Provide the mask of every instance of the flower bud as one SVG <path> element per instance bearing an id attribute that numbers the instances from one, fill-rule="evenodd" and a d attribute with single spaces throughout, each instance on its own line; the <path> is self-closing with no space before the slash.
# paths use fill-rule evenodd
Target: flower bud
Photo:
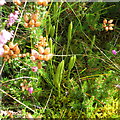
<path id="1" fill-rule="evenodd" d="M 39 22 L 35 22 L 34 26 L 35 24 L 35 27 L 38 27 L 42 24 Z"/>
<path id="2" fill-rule="evenodd" d="M 30 26 L 34 25 L 35 21 L 34 20 L 30 20 L 29 24 Z"/>
<path id="3" fill-rule="evenodd" d="M 53 54 L 47 54 L 49 55 L 44 55 L 44 60 L 46 61 L 50 60 L 53 56 Z"/>
<path id="4" fill-rule="evenodd" d="M 39 53 L 42 54 L 44 53 L 44 48 L 40 46 L 38 48 Z"/>
<path id="5" fill-rule="evenodd" d="M 30 60 L 35 61 L 35 57 L 33 55 L 32 57 L 31 55 Z"/>
<path id="6" fill-rule="evenodd" d="M 112 53 L 115 55 L 118 53 L 114 50 L 112 50 Z"/>
<path id="7" fill-rule="evenodd" d="M 15 54 L 20 54 L 20 50 L 18 46 L 15 46 Z"/>
<path id="8" fill-rule="evenodd" d="M 114 21 L 112 19 L 108 21 L 108 24 L 110 24 Z"/>
<path id="9" fill-rule="evenodd" d="M 15 45 L 14 46 L 13 42 L 10 42 L 9 44 L 9 48 L 12 49 L 13 49 Z"/>
<path id="10" fill-rule="evenodd" d="M 4 45 L 3 48 L 4 46 L 4 50 L 9 51 L 9 49 L 8 45 Z"/>
<path id="11" fill-rule="evenodd" d="M 21 1 L 19 0 L 13 0 L 13 2 L 20 6 L 22 5 Z"/>
<path id="12" fill-rule="evenodd" d="M 113 30 L 113 28 L 111 27 L 109 27 L 109 30 Z"/>
<path id="13" fill-rule="evenodd" d="M 11 49 L 9 52 L 9 56 L 10 54 L 12 56 L 14 53 Z"/>
<path id="14" fill-rule="evenodd" d="M 27 28 L 29 27 L 29 24 L 28 23 L 24 23 L 24 27 Z"/>
<path id="15" fill-rule="evenodd" d="M 38 14 L 33 14 L 31 15 L 31 19 L 32 19 L 36 22 L 38 18 Z"/>
<path id="16" fill-rule="evenodd" d="M 44 54 L 46 55 L 50 54 L 50 48 L 49 47 L 44 50 Z"/>
<path id="17" fill-rule="evenodd" d="M 115 25 L 113 24 L 109 24 L 109 27 L 113 27 Z"/>
<path id="18" fill-rule="evenodd" d="M 39 55 L 38 58 L 38 60 L 43 60 L 44 58 L 44 56 L 43 55 Z"/>
<path id="19" fill-rule="evenodd" d="M 109 29 L 109 27 L 105 27 L 105 30 L 108 31 Z"/>
<path id="20" fill-rule="evenodd" d="M 105 24 L 107 24 L 107 19 L 104 19 L 103 22 Z"/>
<path id="21" fill-rule="evenodd" d="M 41 62 L 38 62 L 38 69 L 42 69 L 42 65 Z"/>
<path id="22" fill-rule="evenodd" d="M 27 22 L 28 23 L 29 22 L 29 18 L 28 15 L 24 15 L 23 17 L 26 23 Z"/>

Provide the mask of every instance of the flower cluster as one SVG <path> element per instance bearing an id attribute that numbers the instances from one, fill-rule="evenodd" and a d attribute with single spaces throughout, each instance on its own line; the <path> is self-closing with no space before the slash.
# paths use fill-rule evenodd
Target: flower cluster
<path id="1" fill-rule="evenodd" d="M 12 26 L 18 18 L 19 12 L 17 11 L 13 12 L 15 13 L 10 13 L 8 21 L 7 26 Z"/>
<path id="2" fill-rule="evenodd" d="M 31 51 L 31 55 L 30 59 L 34 62 L 38 61 L 37 62 L 37 65 L 40 70 L 42 67 L 41 62 L 38 60 L 42 60 L 46 61 L 50 60 L 52 58 L 53 54 L 50 53 L 50 48 L 46 46 L 48 46 L 48 45 L 46 41 L 46 37 L 40 36 L 40 41 L 34 46 L 39 50 L 37 51 L 33 49 Z"/>
<path id="3" fill-rule="evenodd" d="M 20 52 L 20 50 L 17 43 L 15 44 L 14 45 L 12 41 L 11 43 L 10 41 L 9 46 L 8 45 L 4 45 L 3 48 L 4 48 L 4 52 L 2 56 L 3 58 L 4 56 L 4 61 L 8 61 L 12 58 L 14 58 L 18 57 L 18 55 Z"/>
<path id="4" fill-rule="evenodd" d="M 38 21 L 38 13 L 33 14 L 35 13 L 31 14 L 25 14 L 23 17 L 25 21 L 24 26 L 24 27 L 28 28 L 29 27 L 39 27 L 41 23 Z"/>
<path id="5" fill-rule="evenodd" d="M 104 19 L 103 22 L 103 29 L 104 27 L 106 31 L 110 30 L 114 30 L 113 29 L 114 24 L 112 24 L 113 20 L 106 21 L 108 20 L 106 19 Z"/>
<path id="6" fill-rule="evenodd" d="M 0 0 L 0 6 L 4 5 L 6 2 L 5 0 Z"/>
<path id="7" fill-rule="evenodd" d="M 9 40 L 13 37 L 12 35 L 14 34 L 11 32 L 5 31 L 7 30 L 2 30 L 0 33 L 0 56 L 2 56 L 4 52 L 4 48 L 3 47 L 7 42 Z"/>
<path id="8" fill-rule="evenodd" d="M 51 1 L 49 0 L 37 0 L 37 4 L 39 5 L 46 6 L 49 4 L 47 3 Z"/>

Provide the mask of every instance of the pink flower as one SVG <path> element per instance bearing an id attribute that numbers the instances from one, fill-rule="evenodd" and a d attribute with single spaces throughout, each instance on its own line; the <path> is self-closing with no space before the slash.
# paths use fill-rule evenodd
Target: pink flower
<path id="1" fill-rule="evenodd" d="M 0 6 L 4 5 L 6 2 L 5 0 L 0 0 Z"/>
<path id="2" fill-rule="evenodd" d="M 115 55 L 118 53 L 114 50 L 112 50 L 112 53 Z"/>
<path id="3" fill-rule="evenodd" d="M 10 40 L 13 36 L 12 37 L 13 33 L 11 33 L 5 30 L 2 30 L 0 33 L 0 44 L 4 45 L 5 44 L 6 44 L 8 40 Z"/>
<path id="4" fill-rule="evenodd" d="M 33 72 L 37 72 L 38 68 L 38 67 L 35 66 L 31 68 Z"/>
<path id="5" fill-rule="evenodd" d="M 7 26 L 12 26 L 14 24 L 18 17 L 19 13 L 18 11 L 13 12 L 15 13 L 10 13 L 8 22 Z"/>
<path id="6" fill-rule="evenodd" d="M 29 93 L 32 94 L 33 92 L 33 87 L 29 87 L 31 88 L 28 88 Z"/>
<path id="7" fill-rule="evenodd" d="M 1 57 L 4 53 L 4 49 L 1 45 L 0 47 L 0 55 Z"/>

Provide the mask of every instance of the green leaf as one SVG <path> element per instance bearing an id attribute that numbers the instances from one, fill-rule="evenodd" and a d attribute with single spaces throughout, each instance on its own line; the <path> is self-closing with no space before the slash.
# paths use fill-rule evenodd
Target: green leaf
<path id="1" fill-rule="evenodd" d="M 71 71 L 71 70 L 74 66 L 76 59 L 76 55 L 75 55 L 73 56 L 72 56 L 69 63 L 68 70 Z"/>

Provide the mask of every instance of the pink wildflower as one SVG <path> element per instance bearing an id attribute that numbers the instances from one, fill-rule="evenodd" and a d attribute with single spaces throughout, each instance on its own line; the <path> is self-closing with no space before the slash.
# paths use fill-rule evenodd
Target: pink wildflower
<path id="1" fill-rule="evenodd" d="M 10 13 L 8 22 L 7 26 L 12 26 L 14 24 L 18 17 L 19 13 L 18 11 L 13 12 L 15 13 Z"/>
<path id="2" fill-rule="evenodd" d="M 115 55 L 118 53 L 114 50 L 112 50 L 112 53 Z"/>
<path id="3" fill-rule="evenodd" d="M 29 87 L 28 90 L 31 95 L 33 92 L 33 87 Z"/>
<path id="4" fill-rule="evenodd" d="M 8 40 L 10 40 L 13 36 L 12 37 L 13 34 L 5 30 L 2 30 L 0 33 L 0 44 L 4 45 L 5 44 L 6 44 Z"/>
<path id="5" fill-rule="evenodd" d="M 37 72 L 38 68 L 38 67 L 35 66 L 31 68 L 33 72 Z"/>
<path id="6" fill-rule="evenodd" d="M 0 0 L 0 6 L 4 5 L 6 2 L 5 0 Z"/>
<path id="7" fill-rule="evenodd" d="M 4 53 L 4 49 L 1 45 L 0 47 L 0 55 L 1 57 Z"/>

